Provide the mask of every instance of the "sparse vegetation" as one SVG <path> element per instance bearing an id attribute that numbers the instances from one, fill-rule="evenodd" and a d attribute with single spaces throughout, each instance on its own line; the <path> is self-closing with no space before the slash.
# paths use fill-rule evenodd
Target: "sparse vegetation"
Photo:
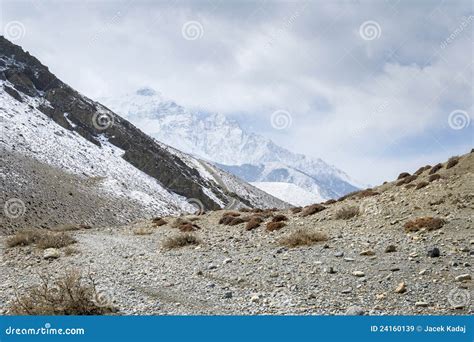
<path id="1" fill-rule="evenodd" d="M 25 246 L 35 244 L 39 248 L 43 249 L 50 248 L 60 248 L 68 246 L 77 242 L 71 235 L 66 232 L 61 231 L 57 232 L 53 232 L 43 229 L 24 229 L 19 231 L 15 234 L 9 237 L 6 242 L 7 247 Z"/>
<path id="2" fill-rule="evenodd" d="M 198 245 L 202 242 L 199 238 L 192 234 L 188 233 L 183 233 L 181 234 L 169 237 L 165 239 L 162 245 L 164 249 L 174 249 L 192 245 Z"/>
<path id="3" fill-rule="evenodd" d="M 16 315 L 100 315 L 112 313 L 118 311 L 109 303 L 105 303 L 96 288 L 95 282 L 91 277 L 85 278 L 78 270 L 73 271 L 67 271 L 65 275 L 52 282 L 49 275 L 44 274 L 40 275 L 40 283 L 29 289 L 25 294 L 19 295 L 17 293 L 14 299 L 9 306 L 9 313 Z"/>
<path id="4" fill-rule="evenodd" d="M 70 256 L 75 255 L 80 253 L 80 251 L 78 249 L 71 246 L 68 246 L 64 248 L 64 253 L 66 256 Z"/>
<path id="5" fill-rule="evenodd" d="M 336 219 L 344 219 L 346 220 L 354 217 L 359 215 L 360 214 L 360 210 L 359 207 L 355 206 L 348 206 L 350 207 L 346 207 L 339 209 L 336 213 Z"/>
<path id="6" fill-rule="evenodd" d="M 266 230 L 269 231 L 274 231 L 279 230 L 285 226 L 286 225 L 285 223 L 280 221 L 281 222 L 268 222 L 266 225 Z"/>
<path id="7" fill-rule="evenodd" d="M 262 221 L 255 218 L 251 218 L 247 223 L 245 229 L 249 231 L 255 229 L 259 227 Z"/>
<path id="8" fill-rule="evenodd" d="M 314 204 L 312 205 L 311 205 L 304 207 L 301 213 L 302 218 L 303 217 L 306 217 L 314 214 L 326 209 L 323 205 L 319 204 Z"/>
<path id="9" fill-rule="evenodd" d="M 279 215 L 275 215 L 272 219 L 272 222 L 275 222 L 288 221 L 288 217 L 282 214 L 277 214 Z"/>
<path id="10" fill-rule="evenodd" d="M 404 227 L 406 232 L 414 232 L 418 231 L 422 229 L 426 229 L 428 231 L 436 230 L 441 228 L 446 222 L 446 221 L 440 218 L 428 217 L 423 217 L 413 220 L 409 221 L 405 223 Z"/>
<path id="11" fill-rule="evenodd" d="M 425 187 L 430 184 L 428 183 L 430 182 L 425 181 L 422 181 L 418 183 L 415 188 L 417 190 Z"/>
<path id="12" fill-rule="evenodd" d="M 326 201 L 322 204 L 328 205 L 338 202 L 334 199 L 330 199 Z"/>
<path id="13" fill-rule="evenodd" d="M 396 183 L 396 186 L 400 186 L 406 184 L 408 184 L 417 179 L 417 175 L 411 175 L 402 179 Z"/>
<path id="14" fill-rule="evenodd" d="M 301 229 L 292 233 L 285 237 L 280 240 L 280 244 L 288 247 L 292 248 L 300 246 L 307 246 L 315 244 L 319 242 L 325 241 L 329 240 L 328 239 L 327 235 L 321 232 L 313 231 Z"/>
<path id="15" fill-rule="evenodd" d="M 400 173 L 397 179 L 398 180 L 405 178 L 411 175 L 409 174 L 411 173 L 405 172 L 401 172 L 403 173 Z"/>
<path id="16" fill-rule="evenodd" d="M 152 222 L 155 227 L 157 227 L 162 226 L 167 224 L 167 221 L 160 217 L 156 217 L 154 218 L 153 218 Z"/>
<path id="17" fill-rule="evenodd" d="M 295 208 L 291 208 L 290 211 L 294 214 L 300 213 L 303 209 L 302 207 L 293 207 Z"/>
<path id="18" fill-rule="evenodd" d="M 171 223 L 171 227 L 174 228 L 178 228 L 182 225 L 190 222 L 180 217 L 179 217 L 177 218 Z"/>
<path id="19" fill-rule="evenodd" d="M 442 168 L 442 165 L 443 164 L 439 163 L 437 164 L 431 168 L 430 172 L 429 170 L 429 175 L 435 174 L 437 172 Z"/>
<path id="20" fill-rule="evenodd" d="M 442 178 L 442 176 L 438 174 L 432 174 L 431 176 L 430 174 L 428 181 L 431 182 L 438 180 Z"/>
<path id="21" fill-rule="evenodd" d="M 148 229 L 144 227 L 140 227 L 133 230 L 133 234 L 136 235 L 142 236 L 145 235 L 150 235 L 152 234 L 152 230 Z"/>
<path id="22" fill-rule="evenodd" d="M 190 232 L 195 231 L 199 229 L 202 229 L 196 224 L 194 224 L 190 222 L 186 222 L 179 226 L 178 229 L 182 232 Z"/>
<path id="23" fill-rule="evenodd" d="M 419 175 L 423 173 L 425 171 L 430 169 L 431 167 L 430 165 L 426 165 L 426 166 L 421 167 L 413 174 L 418 175 Z"/>
<path id="24" fill-rule="evenodd" d="M 453 167 L 459 163 L 459 157 L 457 156 L 453 156 L 455 157 L 451 157 L 448 161 L 446 165 L 446 169 L 449 169 Z"/>

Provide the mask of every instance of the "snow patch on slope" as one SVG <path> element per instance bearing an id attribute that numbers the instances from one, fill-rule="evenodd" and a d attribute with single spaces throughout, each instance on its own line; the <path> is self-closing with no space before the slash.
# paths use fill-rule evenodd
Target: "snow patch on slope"
<path id="1" fill-rule="evenodd" d="M 251 184 L 256 187 L 266 192 L 291 204 L 297 206 L 304 206 L 309 204 L 322 202 L 324 200 L 319 195 L 310 192 L 296 185 L 291 183 L 277 182 L 252 182 Z"/>

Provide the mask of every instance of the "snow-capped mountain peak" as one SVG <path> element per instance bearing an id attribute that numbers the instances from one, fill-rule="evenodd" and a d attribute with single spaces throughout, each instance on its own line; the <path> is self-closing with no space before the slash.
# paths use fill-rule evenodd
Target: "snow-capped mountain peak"
<path id="1" fill-rule="evenodd" d="M 164 98 L 161 93 L 147 87 L 127 95 L 116 98 L 104 98 L 100 100 L 113 110 L 123 115 L 145 132 L 159 140 L 174 147 L 212 162 L 248 182 L 276 182 L 291 183 L 296 185 L 320 199 L 336 198 L 359 188 L 360 184 L 353 180 L 344 172 L 318 158 L 311 158 L 302 154 L 294 153 L 276 144 L 271 140 L 261 135 L 246 131 L 234 120 L 228 118 L 222 114 L 203 111 L 194 111 L 184 107 L 171 100 Z M 265 187 L 270 190 L 278 187 Z"/>

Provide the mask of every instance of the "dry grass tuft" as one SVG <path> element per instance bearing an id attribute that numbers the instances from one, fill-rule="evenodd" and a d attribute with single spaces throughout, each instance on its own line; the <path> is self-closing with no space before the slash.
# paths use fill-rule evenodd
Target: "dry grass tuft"
<path id="1" fill-rule="evenodd" d="M 396 186 L 400 186 L 406 184 L 408 184 L 417 179 L 417 175 L 413 175 L 406 177 L 402 179 L 396 183 Z"/>
<path id="2" fill-rule="evenodd" d="M 442 165 L 443 164 L 439 163 L 437 164 L 431 168 L 430 172 L 429 170 L 429 175 L 435 174 L 437 172 L 442 168 Z"/>
<path id="3" fill-rule="evenodd" d="M 283 222 L 268 222 L 266 225 L 266 230 L 269 231 L 274 231 L 279 230 L 285 226 L 287 225 Z"/>
<path id="4" fill-rule="evenodd" d="M 354 217 L 360 215 L 360 211 L 359 207 L 355 206 L 348 206 L 350 207 L 346 207 L 339 209 L 336 213 L 336 219 L 344 219 L 346 220 Z"/>
<path id="5" fill-rule="evenodd" d="M 172 236 L 165 239 L 162 245 L 164 249 L 174 249 L 192 245 L 199 245 L 202 241 L 194 235 L 189 233 L 184 233 L 178 235 Z"/>
<path id="6" fill-rule="evenodd" d="M 402 172 L 402 174 L 401 172 L 397 178 L 397 180 L 399 180 L 407 177 L 410 176 L 410 173 L 406 172 Z"/>
<path id="7" fill-rule="evenodd" d="M 418 183 L 415 188 L 417 190 L 425 187 L 430 184 L 428 183 L 430 182 L 425 181 L 422 181 Z"/>
<path id="8" fill-rule="evenodd" d="M 160 217 L 157 217 L 152 219 L 152 224 L 156 227 L 162 226 L 167 224 L 167 221 Z"/>
<path id="9" fill-rule="evenodd" d="M 449 169 L 453 167 L 459 163 L 459 157 L 457 156 L 453 156 L 455 157 L 451 157 L 448 161 L 446 165 L 446 169 Z"/>
<path id="10" fill-rule="evenodd" d="M 259 219 L 251 218 L 247 223 L 245 227 L 245 229 L 249 231 L 255 229 L 259 227 L 262 221 L 258 220 Z"/>
<path id="11" fill-rule="evenodd" d="M 275 215 L 272 219 L 272 222 L 275 222 L 288 221 L 288 217 L 282 214 L 277 214 L 279 215 Z"/>
<path id="12" fill-rule="evenodd" d="M 406 222 L 404 226 L 406 232 L 414 232 L 418 231 L 422 229 L 426 229 L 428 231 L 436 230 L 442 228 L 442 227 L 446 222 L 446 221 L 440 218 L 426 217 L 422 217 Z"/>
<path id="13" fill-rule="evenodd" d="M 9 313 L 15 315 L 100 315 L 112 313 L 117 311 L 113 306 L 101 299 L 101 295 L 97 290 L 94 280 L 90 277 L 84 278 L 79 271 L 68 271 L 64 276 L 51 282 L 50 276 L 44 274 L 40 275 L 40 284 L 28 290 L 25 294 L 21 295 L 16 294 L 15 299 L 9 304 Z"/>
<path id="14" fill-rule="evenodd" d="M 311 205 L 304 207 L 301 213 L 302 218 L 303 217 L 306 217 L 317 213 L 326 209 L 323 205 L 319 204 L 314 204 L 312 205 Z"/>
<path id="15" fill-rule="evenodd" d="M 192 224 L 194 223 L 187 222 L 178 227 L 178 229 L 182 232 L 190 232 L 195 231 L 199 229 L 202 229 L 196 224 Z"/>
<path id="16" fill-rule="evenodd" d="M 295 208 L 291 208 L 290 211 L 294 214 L 300 213 L 303 209 L 302 207 L 293 207 Z"/>
<path id="17" fill-rule="evenodd" d="M 80 251 L 78 249 L 71 246 L 68 246 L 64 248 L 64 253 L 66 256 L 70 256 L 80 254 Z"/>
<path id="18" fill-rule="evenodd" d="M 145 227 L 140 227 L 133 230 L 133 232 L 134 235 L 144 236 L 145 235 L 151 235 L 153 231 L 151 229 L 143 228 Z"/>
<path id="19" fill-rule="evenodd" d="M 434 175 L 430 175 L 428 181 L 431 182 L 438 180 L 442 178 L 442 176 L 438 174 L 432 174 Z"/>
<path id="20" fill-rule="evenodd" d="M 328 239 L 327 235 L 321 232 L 312 231 L 301 229 L 292 233 L 285 237 L 280 240 L 280 244 L 288 247 L 293 248 L 299 246 L 307 246 L 315 244 L 323 241 L 327 241 Z"/>
<path id="21" fill-rule="evenodd" d="M 43 249 L 52 248 L 60 248 L 68 246 L 77 242 L 71 235 L 66 232 L 61 231 L 57 232 L 52 232 L 47 230 L 41 229 L 26 229 L 18 231 L 15 235 L 9 237 L 6 241 L 7 247 L 25 246 L 35 244 L 39 248 Z"/>

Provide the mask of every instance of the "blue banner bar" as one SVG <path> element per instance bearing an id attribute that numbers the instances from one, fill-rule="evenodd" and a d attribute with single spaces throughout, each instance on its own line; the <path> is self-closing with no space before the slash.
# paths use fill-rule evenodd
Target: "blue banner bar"
<path id="1" fill-rule="evenodd" d="M 281 342 L 326 341 L 330 342 L 345 341 L 395 341 L 399 342 L 420 341 L 463 341 L 470 342 L 474 341 L 473 326 L 473 318 L 466 316 L 292 316 L 131 316 L 102 316 L 98 317 L 76 316 L 61 317 L 55 316 L 1 316 L 0 321 L 0 342 L 17 341 L 101 341 L 127 341 L 140 342 L 151 341 L 174 342 L 194 341 L 219 342 L 227 341 L 232 342 Z"/>

